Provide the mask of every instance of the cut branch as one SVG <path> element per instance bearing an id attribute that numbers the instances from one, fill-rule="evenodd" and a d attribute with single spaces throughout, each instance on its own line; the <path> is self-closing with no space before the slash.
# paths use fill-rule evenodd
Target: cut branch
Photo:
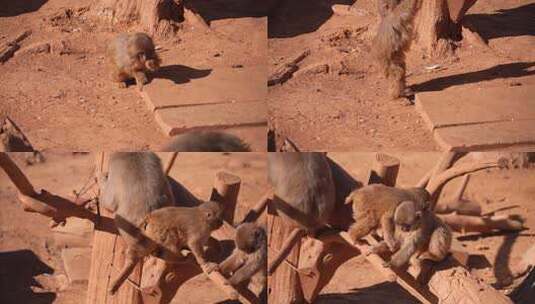
<path id="1" fill-rule="evenodd" d="M 479 232 L 486 233 L 498 230 L 513 231 L 519 231 L 524 229 L 523 222 L 513 217 L 503 215 L 499 215 L 488 217 L 483 217 L 453 214 L 449 214 L 445 215 L 437 215 L 455 231 L 462 232 Z"/>
<path id="2" fill-rule="evenodd" d="M 19 43 L 26 38 L 30 36 L 32 32 L 31 33 L 30 29 L 19 34 L 13 39 L 4 44 L 0 49 L 0 62 L 4 63 L 6 61 L 14 55 L 14 54 L 20 47 Z"/>

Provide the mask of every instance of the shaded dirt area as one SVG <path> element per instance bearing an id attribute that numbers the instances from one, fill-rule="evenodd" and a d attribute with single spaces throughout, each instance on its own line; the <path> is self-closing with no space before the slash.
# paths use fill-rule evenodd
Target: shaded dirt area
<path id="1" fill-rule="evenodd" d="M 290 138 L 301 150 L 346 151 L 374 151 L 385 149 L 420 151 L 438 150 L 431 133 L 408 99 L 388 100 L 386 82 L 378 73 L 369 55 L 371 42 L 377 20 L 375 1 L 358 1 L 349 12 L 346 7 L 356 1 L 349 0 L 325 0 L 311 1 L 291 1 L 277 10 L 269 20 L 269 59 L 271 72 L 305 50 L 309 50 L 311 54 L 298 64 L 299 69 L 290 80 L 283 84 L 269 87 L 269 121 L 280 135 Z M 411 52 L 408 57 L 407 83 L 416 91 L 441 91 L 462 86 L 475 88 L 516 86 L 535 83 L 535 32 L 535 10 L 531 0 L 492 0 L 477 2 L 466 17 L 467 23 L 487 41 L 489 47 L 472 45 L 465 41 L 460 41 L 454 55 L 443 59 L 424 58 L 416 52 Z"/>
<path id="2" fill-rule="evenodd" d="M 8 304 L 15 303 L 83 303 L 86 295 L 87 283 L 69 284 L 66 278 L 65 271 L 61 257 L 61 250 L 55 246 L 53 235 L 48 226 L 49 220 L 43 216 L 24 212 L 16 199 L 16 190 L 3 172 L 0 175 L 0 200 L 4 208 L 0 215 L 0 302 Z M 238 175 L 242 180 L 235 219 L 242 219 L 246 211 L 257 202 L 267 188 L 265 155 L 254 153 L 231 154 L 209 153 L 181 153 L 169 175 L 180 182 L 195 195 L 205 199 L 209 197 L 216 173 L 222 170 Z M 24 159 L 21 155 L 13 156 L 36 188 L 44 188 L 60 195 L 71 196 L 73 190 L 80 190 L 87 181 L 92 171 L 95 158 L 93 154 L 45 153 L 46 163 L 30 166 L 24 166 Z M 200 275 L 184 284 L 178 292 L 173 303 L 212 303 L 225 300 L 225 295 L 204 276 Z M 170 155 L 162 153 L 160 155 L 164 164 Z"/>
<path id="3" fill-rule="evenodd" d="M 483 214 L 496 211 L 496 214 L 520 214 L 525 220 L 525 226 L 530 228 L 519 233 L 503 233 L 482 235 L 478 233 L 455 234 L 456 239 L 462 244 L 464 250 L 470 254 L 469 264 L 471 273 L 505 293 L 510 292 L 522 279 L 511 281 L 511 267 L 517 263 L 522 255 L 535 242 L 535 210 L 533 203 L 535 196 L 535 188 L 532 183 L 535 178 L 535 168 L 506 170 L 493 169 L 480 171 L 472 174 L 463 197 L 481 204 Z M 332 280 L 324 289 L 317 303 L 417 303 L 419 302 L 396 284 L 387 282 L 377 270 L 361 256 L 356 256 L 338 269 Z M 402 160 L 398 178 L 398 186 L 413 186 L 430 169 L 440 157 L 439 153 L 432 152 L 422 153 L 404 152 L 406 153 L 390 153 Z M 359 181 L 365 181 L 369 169 L 374 164 L 375 153 L 329 153 L 329 155 Z M 441 198 L 446 198 L 454 192 L 461 178 L 456 178 L 449 182 L 442 191 Z"/>
<path id="4" fill-rule="evenodd" d="M 2 2 L 0 13 L 0 45 L 24 30 L 32 30 L 32 35 L 21 43 L 21 50 L 0 67 L 0 114 L 8 114 L 19 126 L 37 149 L 73 150 L 84 151 L 97 149 L 110 150 L 137 150 L 157 147 L 168 140 L 161 130 L 134 85 L 122 90 L 110 82 L 104 56 L 106 41 L 125 28 L 110 28 L 90 19 L 92 0 L 75 1 L 50 0 L 46 1 L 31 1 L 23 5 L 13 5 Z M 198 12 L 210 23 L 211 31 L 185 21 L 174 38 L 154 41 L 165 61 L 165 52 L 171 49 L 180 51 L 180 57 L 184 66 L 221 66 L 265 64 L 266 52 L 266 43 L 252 45 L 246 32 L 240 30 L 240 25 L 258 26 L 258 35 L 266 37 L 265 28 L 253 20 L 261 13 L 242 8 L 248 1 L 232 1 L 228 2 L 197 0 Z M 51 46 L 51 53 L 22 52 L 25 47 L 48 42 Z M 235 14 L 228 13 L 240 8 Z"/>

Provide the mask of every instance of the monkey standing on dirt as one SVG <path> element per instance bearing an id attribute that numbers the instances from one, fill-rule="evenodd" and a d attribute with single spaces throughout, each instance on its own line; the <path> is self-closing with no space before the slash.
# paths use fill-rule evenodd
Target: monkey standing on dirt
<path id="1" fill-rule="evenodd" d="M 405 54 L 408 50 L 413 39 L 413 23 L 416 12 L 419 8 L 421 0 L 402 0 L 397 5 L 398 0 L 379 0 L 379 11 L 381 15 L 384 14 L 372 44 L 372 55 L 378 64 L 380 70 L 390 83 L 389 91 L 392 98 L 396 98 L 412 94 L 406 88 L 405 72 L 406 72 Z M 397 4 L 393 9 L 391 7 Z"/>
<path id="2" fill-rule="evenodd" d="M 232 254 L 219 265 L 219 269 L 223 275 L 227 276 L 231 274 L 229 281 L 232 286 L 243 285 L 247 286 L 251 280 L 255 280 L 262 289 L 260 293 L 262 295 L 265 291 L 267 280 L 267 238 L 265 230 L 261 227 L 252 223 L 243 223 L 236 229 L 235 244 L 235 248 Z"/>
<path id="3" fill-rule="evenodd" d="M 211 131 L 194 131 L 176 136 L 160 150 L 163 152 L 249 152 L 250 150 L 249 146 L 238 137 L 227 133 Z"/>
<path id="4" fill-rule="evenodd" d="M 398 248 L 398 243 L 395 238 L 394 216 L 397 207 L 404 201 L 410 200 L 421 206 L 426 206 L 430 198 L 429 193 L 423 188 L 409 188 L 405 189 L 386 186 L 381 184 L 375 184 L 362 187 L 352 192 L 346 199 L 346 203 L 352 203 L 354 223 L 350 227 L 348 231 L 354 243 L 377 228 L 381 227 L 383 234 L 383 238 L 389 249 L 393 252 Z"/>
<path id="5" fill-rule="evenodd" d="M 161 258 L 168 262 L 175 263 L 183 259 L 182 249 L 189 249 L 197 262 L 207 274 L 218 268 L 217 264 L 207 261 L 204 256 L 204 247 L 210 238 L 211 232 L 218 229 L 223 223 L 222 215 L 223 209 L 219 202 L 209 201 L 195 207 L 167 207 L 156 210 L 147 215 L 141 224 L 135 236 L 137 242 L 128 248 L 125 264 L 116 279 L 111 282 L 110 293 L 114 294 L 129 276 L 138 262 L 147 255 L 152 254 Z"/>
<path id="6" fill-rule="evenodd" d="M 155 210 L 163 207 L 175 205 L 174 198 L 169 184 L 162 168 L 161 162 L 158 156 L 151 152 L 138 152 L 134 153 L 124 152 L 112 153 L 109 160 L 109 171 L 107 175 L 103 174 L 98 178 L 99 185 L 101 192 L 99 199 L 100 203 L 107 209 L 114 213 L 116 225 L 121 235 L 126 242 L 128 246 L 135 242 L 136 227 L 141 224 L 147 214 Z"/>
<path id="7" fill-rule="evenodd" d="M 107 56 L 111 71 L 111 77 L 113 81 L 118 82 L 120 87 L 126 87 L 126 82 L 130 79 L 135 79 L 138 87 L 142 90 L 144 84 L 148 83 L 148 79 L 146 73 L 148 71 L 155 72 L 159 67 L 161 62 L 156 52 L 152 39 L 147 35 L 143 33 L 123 33 L 116 36 L 109 44 L 107 50 Z"/>
<path id="8" fill-rule="evenodd" d="M 396 238 L 402 242 L 400 249 L 392 255 L 390 262 L 385 265 L 397 268 L 404 266 L 411 260 L 418 266 L 422 260 L 429 260 L 439 262 L 443 260 L 448 254 L 451 247 L 452 237 L 452 233 L 449 227 L 436 216 L 433 211 L 429 210 L 427 206 L 423 206 L 413 201 L 403 201 L 395 210 L 394 218 L 396 233 Z"/>
<path id="9" fill-rule="evenodd" d="M 275 198 L 273 203 L 279 214 L 289 220 L 289 224 L 302 228 L 312 233 L 319 228 L 323 227 L 329 219 L 335 207 L 335 189 L 331 171 L 326 155 L 318 152 L 300 153 L 268 153 L 268 177 L 274 191 Z"/>

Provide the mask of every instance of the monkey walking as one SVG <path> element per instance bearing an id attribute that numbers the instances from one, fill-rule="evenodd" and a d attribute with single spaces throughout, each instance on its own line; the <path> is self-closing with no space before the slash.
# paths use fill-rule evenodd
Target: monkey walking
<path id="1" fill-rule="evenodd" d="M 427 260 L 438 262 L 442 261 L 449 253 L 451 247 L 452 237 L 452 233 L 449 227 L 428 208 L 430 206 L 423 206 L 413 201 L 403 201 L 396 209 L 394 217 L 395 229 L 401 232 L 399 238 L 402 242 L 400 249 L 392 255 L 390 262 L 386 265 L 398 268 L 407 264 L 412 257 L 417 258 L 416 262 Z"/>
<path id="2" fill-rule="evenodd" d="M 246 286 L 253 280 L 263 287 L 260 293 L 261 297 L 265 292 L 267 281 L 267 238 L 265 230 L 261 227 L 253 223 L 243 223 L 236 229 L 235 245 L 235 249 L 229 257 L 219 264 L 219 268 L 222 274 L 226 276 L 230 276 L 229 281 L 232 286 Z"/>
<path id="3" fill-rule="evenodd" d="M 416 12 L 419 8 L 421 0 L 378 0 L 379 12 L 382 18 L 372 44 L 372 55 L 377 63 L 381 72 L 387 79 L 390 83 L 389 93 L 392 98 L 396 98 L 411 95 L 410 89 L 406 89 L 406 82 L 405 75 L 406 71 L 405 54 L 408 50 L 413 39 L 413 23 Z"/>
<path id="4" fill-rule="evenodd" d="M 107 55 L 108 61 L 111 71 L 111 76 L 112 80 L 118 83 L 119 87 L 126 88 L 126 81 L 134 78 L 138 87 L 141 91 L 144 84 L 148 83 L 147 71 L 154 72 L 159 68 L 161 61 L 156 52 L 154 44 L 151 38 L 147 34 L 141 33 L 123 33 L 116 36 L 109 44 L 107 50 Z"/>
<path id="5" fill-rule="evenodd" d="M 250 150 L 249 145 L 242 141 L 239 137 L 227 133 L 212 131 L 194 131 L 176 136 L 160 150 L 164 152 L 241 152 L 249 152 Z"/>
<path id="6" fill-rule="evenodd" d="M 396 208 L 404 201 L 411 200 L 421 206 L 427 205 L 430 198 L 429 193 L 423 188 L 406 188 L 406 189 L 391 187 L 379 184 L 365 186 L 350 193 L 346 199 L 346 203 L 352 203 L 354 223 L 349 228 L 348 232 L 354 242 L 380 227 L 383 233 L 383 238 L 391 252 L 395 252 L 399 245 L 394 235 L 395 231 L 394 219 Z"/>
<path id="7" fill-rule="evenodd" d="M 218 203 L 211 200 L 195 207 L 167 207 L 156 210 L 147 215 L 135 236 L 137 242 L 127 250 L 125 263 L 119 274 L 111 283 L 110 293 L 114 294 L 129 276 L 138 262 L 147 255 L 152 254 L 161 258 L 168 262 L 175 263 L 183 258 L 181 249 L 189 249 L 204 272 L 209 273 L 217 269 L 217 264 L 207 261 L 204 256 L 204 247 L 210 238 L 211 232 L 218 229 L 223 223 L 222 215 L 223 207 Z"/>

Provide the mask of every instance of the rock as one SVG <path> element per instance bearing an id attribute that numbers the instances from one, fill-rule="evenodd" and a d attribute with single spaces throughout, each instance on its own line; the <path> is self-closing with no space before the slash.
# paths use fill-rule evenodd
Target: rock
<path id="1" fill-rule="evenodd" d="M 91 263 L 91 248 L 66 248 L 62 250 L 61 255 L 64 265 L 64 267 L 70 283 L 82 283 L 88 280 Z"/>
<path id="2" fill-rule="evenodd" d="M 37 42 L 39 43 L 35 43 L 28 45 L 29 46 L 22 48 L 19 52 L 18 50 L 17 55 L 31 55 L 45 53 L 50 53 L 51 49 L 51 47 L 50 43 L 46 42 Z"/>

